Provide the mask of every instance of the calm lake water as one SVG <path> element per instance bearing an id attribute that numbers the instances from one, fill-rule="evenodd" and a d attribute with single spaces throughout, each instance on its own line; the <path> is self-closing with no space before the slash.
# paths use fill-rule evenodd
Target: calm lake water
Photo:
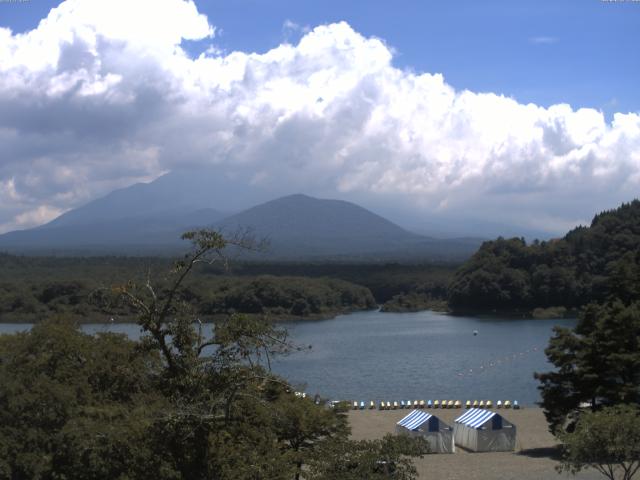
<path id="1" fill-rule="evenodd" d="M 306 382 L 304 390 L 313 396 L 316 392 L 326 398 L 368 400 L 461 399 L 517 400 L 522 404 L 533 404 L 540 399 L 533 373 L 550 369 L 543 351 L 546 347 L 554 325 L 573 327 L 576 320 L 537 320 L 454 317 L 427 311 L 415 313 L 385 313 L 372 311 L 340 316 L 330 320 L 285 324 L 297 344 L 313 347 L 277 360 L 272 369 L 295 384 Z M 134 339 L 140 336 L 139 326 L 132 324 L 87 325 L 82 328 L 87 332 L 108 331 L 125 333 Z M 0 334 L 29 329 L 30 325 L 0 324 Z"/>

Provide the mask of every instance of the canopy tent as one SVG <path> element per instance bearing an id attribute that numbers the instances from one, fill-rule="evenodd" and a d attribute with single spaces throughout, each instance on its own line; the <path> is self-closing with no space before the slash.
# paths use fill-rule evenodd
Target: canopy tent
<path id="1" fill-rule="evenodd" d="M 426 439 L 430 447 L 431 453 L 453 453 L 455 450 L 452 428 L 443 422 L 437 417 L 427 412 L 420 410 L 414 410 L 397 423 L 396 428 L 397 433 L 413 436 L 420 436 Z"/>
<path id="2" fill-rule="evenodd" d="M 516 427 L 505 419 L 498 413 L 488 410 L 474 408 L 467 411 L 454 421 L 454 434 L 455 444 L 475 452 L 487 452 L 510 451 L 515 450 L 516 438 Z"/>

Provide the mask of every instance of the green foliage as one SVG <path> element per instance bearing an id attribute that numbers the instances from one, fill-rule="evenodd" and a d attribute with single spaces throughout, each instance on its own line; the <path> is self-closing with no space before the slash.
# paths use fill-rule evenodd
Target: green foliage
<path id="1" fill-rule="evenodd" d="M 442 299 L 432 298 L 430 294 L 421 292 L 419 289 L 405 294 L 400 294 L 396 295 L 389 300 L 381 307 L 381 311 L 386 312 L 414 312 L 426 310 L 431 310 L 445 312 L 448 310 L 447 302 Z"/>
<path id="2" fill-rule="evenodd" d="M 593 301 L 601 302 L 611 298 L 619 298 L 627 302 L 640 295 L 640 200 L 635 200 L 616 209 L 596 215 L 589 228 L 581 227 L 574 229 L 561 239 L 544 242 L 536 241 L 529 245 L 522 239 L 500 239 L 484 243 L 477 253 L 457 271 L 449 289 L 449 303 L 451 308 L 458 311 L 471 310 L 529 310 L 539 307 L 563 306 L 569 308 L 577 308 Z"/>
<path id="3" fill-rule="evenodd" d="M 118 478 L 125 472 L 141 472 L 151 464 L 154 455 L 141 440 L 140 432 L 151 422 L 154 407 L 163 408 L 164 402 L 154 391 L 154 376 L 159 372 L 160 362 L 157 353 L 140 351 L 135 344 L 121 335 L 105 334 L 90 336 L 80 333 L 73 324 L 63 319 L 53 319 L 36 326 L 28 333 L 0 336 L 0 452 L 0 478 L 23 479 L 51 478 L 53 470 L 70 476 L 60 478 Z M 83 476 L 72 471 L 84 463 L 92 464 L 93 472 L 102 472 L 99 477 Z"/>
<path id="4" fill-rule="evenodd" d="M 610 480 L 620 479 L 631 480 L 640 468 L 640 412 L 637 406 L 618 406 L 603 409 L 597 412 L 586 412 L 581 415 L 573 432 L 562 434 L 560 438 L 564 442 L 560 471 L 566 471 L 574 474 L 585 468 L 593 468 Z"/>
<path id="5" fill-rule="evenodd" d="M 144 334 L 138 343 L 119 335 L 103 334 L 92 336 L 81 333 L 70 320 L 46 320 L 27 332 L 0 337 L 0 480 L 113 479 L 153 478 L 161 480 L 248 479 L 292 479 L 314 471 L 322 478 L 335 478 L 318 461 L 320 451 L 331 451 L 338 466 L 347 464 L 351 470 L 365 474 L 356 478 L 377 478 L 378 470 L 371 464 L 371 455 L 395 462 L 399 473 L 413 471 L 408 455 L 419 455 L 422 450 L 403 440 L 366 443 L 350 441 L 344 407 L 331 409 L 294 395 L 290 385 L 270 372 L 270 358 L 292 350 L 286 331 L 258 317 L 233 315 L 216 324 L 213 336 L 206 339 L 188 293 L 187 278 L 198 263 L 226 262 L 221 252 L 230 242 L 242 248 L 250 248 L 249 243 L 231 241 L 206 230 L 187 234 L 194 247 L 165 278 L 148 277 L 140 283 L 132 281 L 111 289 L 112 305 L 134 311 Z"/>
<path id="6" fill-rule="evenodd" d="M 186 303 L 199 312 L 203 319 L 234 313 L 266 315 L 274 319 L 284 320 L 302 317 L 324 317 L 353 311 L 371 309 L 377 305 L 369 289 L 339 279 L 280 276 L 232 276 L 219 271 L 214 275 L 204 272 L 199 264 L 193 276 L 186 281 L 179 300 Z M 39 268 L 28 266 L 34 273 L 33 278 L 17 280 L 0 284 L 0 321 L 35 322 L 53 314 L 65 314 L 82 321 L 104 321 L 106 316 L 115 318 L 121 321 L 131 321 L 135 313 L 124 304 L 105 303 L 106 283 L 101 281 L 101 276 L 109 268 L 98 259 L 94 259 L 95 263 L 85 270 L 82 266 L 84 260 L 78 259 L 78 270 L 71 266 L 71 271 L 61 271 L 55 276 L 42 281 L 38 275 Z M 124 263 L 121 272 L 104 277 L 114 283 L 121 283 L 128 273 Z M 164 265 L 149 259 L 150 266 L 143 269 L 148 272 L 161 270 Z M 134 278 L 137 283 L 147 282 L 145 277 L 129 272 L 129 278 Z M 132 260 L 131 269 L 139 265 L 137 261 Z M 70 281 L 64 280 L 67 276 L 78 280 Z"/>
<path id="7" fill-rule="evenodd" d="M 625 305 L 620 299 L 604 305 L 590 304 L 581 315 L 575 330 L 556 328 L 546 352 L 549 361 L 556 367 L 554 371 L 535 375 L 541 383 L 542 404 L 553 432 L 558 433 L 570 414 L 577 411 L 582 401 L 591 404 L 594 410 L 601 406 L 621 404 L 636 404 L 640 402 L 640 301 Z"/>
<path id="8" fill-rule="evenodd" d="M 447 297 L 447 288 L 453 276 L 454 266 L 422 264 L 414 265 L 398 264 L 242 263 L 227 266 L 222 258 L 214 264 L 200 262 L 186 280 L 180 298 L 199 312 L 203 320 L 233 313 L 265 315 L 277 320 L 301 318 L 322 318 L 352 311 L 374 308 L 378 304 L 390 303 L 384 309 L 395 311 L 408 309 L 441 308 Z M 170 261 L 161 258 L 119 257 L 21 257 L 0 254 L 0 322 L 37 322 L 41 319 L 56 314 L 64 314 L 84 322 L 102 322 L 112 317 L 117 321 L 134 321 L 134 312 L 122 305 L 105 308 L 106 286 L 121 283 L 130 278 L 143 284 L 151 274 L 156 280 L 171 267 Z"/>
<path id="9" fill-rule="evenodd" d="M 376 301 L 381 304 L 387 302 L 394 296 L 414 292 L 436 299 L 446 299 L 448 286 L 453 276 L 457 264 L 395 263 L 324 263 L 246 263 L 234 266 L 235 275 L 250 276 L 261 274 L 267 274 L 275 276 L 291 276 L 317 278 L 335 278 L 366 287 L 371 291 Z"/>
<path id="10" fill-rule="evenodd" d="M 319 279 L 288 277 L 261 276 L 257 278 L 236 278 L 229 282 L 221 281 L 219 293 L 203 305 L 202 312 L 211 315 L 233 312 L 264 314 L 279 318 L 333 314 L 355 310 L 370 309 L 376 306 L 375 300 L 368 289 L 341 280 L 331 279 Z"/>
<path id="11" fill-rule="evenodd" d="M 371 480 L 392 478 L 402 480 L 412 480 L 417 478 L 417 472 L 410 457 L 422 457 L 429 452 L 429 446 L 425 439 L 417 437 L 386 435 L 383 439 L 375 440 L 325 442 L 317 451 L 310 463 L 309 468 L 304 477 L 310 480 L 356 480 L 367 479 Z"/>

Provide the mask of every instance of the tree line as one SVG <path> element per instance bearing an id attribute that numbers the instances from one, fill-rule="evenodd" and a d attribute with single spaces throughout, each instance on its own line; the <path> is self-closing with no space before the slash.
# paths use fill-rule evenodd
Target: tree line
<path id="1" fill-rule="evenodd" d="M 548 372 L 536 373 L 545 414 L 551 431 L 562 442 L 560 470 L 576 473 L 585 468 L 592 468 L 611 480 L 619 478 L 631 480 L 640 469 L 640 203 L 636 200 L 617 209 L 597 215 L 589 228 L 577 228 L 550 247 L 535 245 L 527 250 L 522 248 L 516 249 L 519 253 L 503 263 L 513 265 L 517 258 L 532 258 L 540 260 L 540 255 L 549 255 L 546 261 L 555 261 L 567 276 L 566 280 L 550 283 L 547 288 L 558 288 L 567 299 L 553 298 L 554 304 L 580 307 L 577 324 L 573 329 L 556 327 L 545 352 L 549 361 L 555 368 Z M 574 272 L 575 279 L 569 279 L 569 272 Z M 539 296 L 538 302 L 549 297 Z M 540 266 L 533 264 L 533 272 Z"/>
<path id="2" fill-rule="evenodd" d="M 434 300 L 441 303 L 446 300 L 447 286 L 455 270 L 455 265 L 412 265 L 392 263 L 377 264 L 263 263 L 241 262 L 226 269 L 218 265 L 202 265 L 188 278 L 183 292 L 184 298 L 198 308 L 205 320 L 232 313 L 261 314 L 279 320 L 299 318 L 322 318 L 356 310 L 365 310 L 387 303 L 386 310 L 419 310 L 431 305 Z M 111 317 L 120 321 L 128 321 L 132 313 L 125 308 L 108 310 L 99 300 L 106 286 L 133 278 L 141 282 L 148 275 L 166 271 L 172 265 L 168 259 L 157 257 L 34 257 L 0 254 L 0 322 L 33 323 L 52 315 L 68 315 L 83 322 L 99 322 Z"/>
<path id="3" fill-rule="evenodd" d="M 450 308 L 455 311 L 529 311 L 537 307 L 554 307 L 561 306 L 575 310 L 591 302 L 602 302 L 614 296 L 626 301 L 638 297 L 640 277 L 640 201 L 635 200 L 610 211 L 606 211 L 595 216 L 590 226 L 575 228 L 562 238 L 549 241 L 527 243 L 524 239 L 506 239 L 502 238 L 484 243 L 476 254 L 457 271 L 449 287 L 448 300 Z"/>
<path id="4" fill-rule="evenodd" d="M 234 313 L 241 313 L 267 315 L 276 320 L 284 320 L 290 318 L 309 318 L 331 316 L 341 313 L 375 308 L 377 304 L 368 288 L 337 279 L 318 278 L 261 276 L 255 277 L 201 276 L 195 281 L 189 281 L 181 293 L 181 299 L 191 304 L 200 311 L 203 319 Z M 134 312 L 125 306 L 107 305 L 103 300 L 106 284 L 91 279 L 73 280 L 56 279 L 42 282 L 35 279 L 0 283 L 0 321 L 20 323 L 34 323 L 53 315 L 67 315 L 82 321 L 104 321 L 110 317 L 121 321 L 130 321 Z"/>

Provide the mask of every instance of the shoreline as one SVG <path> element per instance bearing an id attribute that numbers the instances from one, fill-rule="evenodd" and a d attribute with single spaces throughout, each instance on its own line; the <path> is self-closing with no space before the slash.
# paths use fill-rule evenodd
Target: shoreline
<path id="1" fill-rule="evenodd" d="M 443 310 L 439 308 L 429 308 L 418 310 L 406 310 L 402 311 L 384 310 L 384 304 L 378 304 L 375 308 L 347 309 L 339 311 L 315 313 L 302 317 L 298 317 L 288 314 L 260 314 L 235 312 L 204 315 L 200 317 L 204 324 L 214 324 L 218 321 L 236 313 L 255 318 L 266 318 L 274 323 L 287 324 L 293 324 L 307 322 L 318 322 L 326 320 L 332 320 L 340 316 L 369 312 L 378 312 L 384 314 L 413 314 L 423 312 L 431 312 L 452 318 L 461 317 L 481 320 L 486 319 L 529 320 L 533 319 L 548 320 L 577 319 L 577 313 L 572 311 L 570 315 L 560 316 L 534 316 L 531 312 L 515 311 L 481 312 Z M 112 322 L 109 321 L 109 315 L 95 314 L 90 314 L 81 318 L 71 314 L 69 318 L 81 325 L 110 324 L 133 324 L 137 323 L 134 316 L 114 316 Z M 40 322 L 29 319 L 19 320 L 12 318 L 4 318 L 0 315 L 0 324 L 30 324 L 34 325 Z"/>

